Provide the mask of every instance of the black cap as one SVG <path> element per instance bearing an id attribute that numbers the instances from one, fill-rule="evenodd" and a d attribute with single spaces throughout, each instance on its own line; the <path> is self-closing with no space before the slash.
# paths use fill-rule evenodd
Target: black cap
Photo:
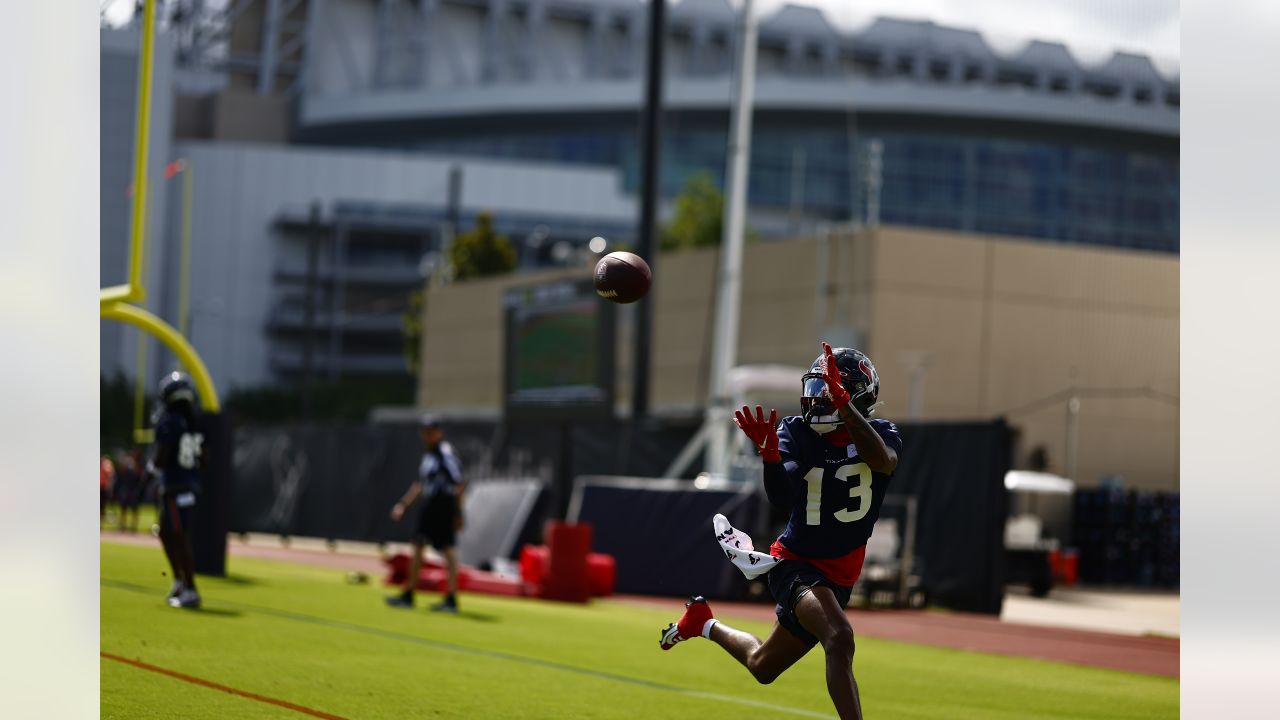
<path id="1" fill-rule="evenodd" d="M 437 416 L 429 413 L 424 413 L 419 420 L 419 426 L 423 429 L 438 429 L 441 427 L 439 419 Z"/>

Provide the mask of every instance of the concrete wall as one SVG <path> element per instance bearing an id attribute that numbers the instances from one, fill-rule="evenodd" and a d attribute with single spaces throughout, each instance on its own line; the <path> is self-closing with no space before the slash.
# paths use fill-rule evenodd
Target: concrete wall
<path id="1" fill-rule="evenodd" d="M 1178 484 L 1178 260 L 1169 256 L 890 227 L 871 235 L 834 238 L 826 245 L 814 239 L 750 244 L 745 254 L 738 362 L 807 366 L 817 354 L 819 337 L 867 348 L 882 379 L 882 416 L 906 420 L 911 392 L 910 353 L 926 354 L 931 362 L 924 377 L 920 420 L 963 420 L 1005 416 L 1020 431 L 1019 464 L 1036 445 L 1047 449 L 1050 471 L 1065 471 L 1066 400 L 1044 400 L 1074 385 L 1081 389 L 1077 479 L 1087 487 L 1109 474 L 1121 474 L 1131 486 L 1174 490 Z M 501 408 L 502 358 L 501 291 L 511 285 L 590 273 L 583 269 L 455 284 L 428 292 L 418 404 L 444 411 L 496 415 Z M 708 250 L 659 255 L 650 302 L 655 302 L 651 405 L 660 413 L 698 413 L 705 402 L 716 252 Z M 619 407 L 629 402 L 630 309 L 624 309 L 619 348 Z"/>
<path id="2" fill-rule="evenodd" d="M 1022 431 L 1021 451 L 1044 445 L 1052 472 L 1066 472 L 1066 401 L 1036 403 L 1073 386 L 1081 388 L 1077 480 L 1090 486 L 1106 475 L 1121 474 L 1132 485 L 1173 490 L 1178 486 L 1178 407 L 1172 399 L 1178 392 L 1179 295 L 1177 258 L 1165 255 L 1078 247 L 888 227 L 874 240 L 872 330 L 869 348 L 885 387 L 883 415 L 903 418 L 908 410 L 910 374 L 904 354 L 916 351 L 932 354 L 924 382 L 923 417 L 931 419 L 962 419 L 1005 416 Z"/>
<path id="3" fill-rule="evenodd" d="M 738 364 L 778 364 L 808 366 L 820 351 L 820 328 L 826 328 L 824 336 L 848 344 L 852 338 L 865 336 L 867 296 L 865 264 L 858 263 L 853 238 L 832 238 L 826 249 L 827 262 L 818 262 L 824 251 L 815 239 L 750 244 L 744 258 Z M 502 292 L 508 287 L 568 277 L 590 277 L 590 266 L 573 270 L 503 277 L 434 288 L 428 293 L 424 321 L 423 361 L 418 404 L 452 412 L 495 414 L 501 406 L 502 348 Z M 661 253 L 655 266 L 655 283 L 646 302 L 655 302 L 650 406 L 660 413 L 700 414 L 708 393 L 713 304 L 719 256 L 714 248 L 674 253 Z M 629 406 L 633 306 L 621 306 L 618 363 L 619 410 Z M 824 287 L 814 276 L 816 267 L 826 267 L 832 284 Z"/>

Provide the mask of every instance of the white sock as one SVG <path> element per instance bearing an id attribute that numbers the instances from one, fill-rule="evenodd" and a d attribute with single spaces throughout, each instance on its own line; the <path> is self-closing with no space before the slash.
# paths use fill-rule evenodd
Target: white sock
<path id="1" fill-rule="evenodd" d="M 710 635 L 712 627 L 719 621 L 713 618 L 705 622 L 701 632 L 702 637 L 710 639 Z"/>

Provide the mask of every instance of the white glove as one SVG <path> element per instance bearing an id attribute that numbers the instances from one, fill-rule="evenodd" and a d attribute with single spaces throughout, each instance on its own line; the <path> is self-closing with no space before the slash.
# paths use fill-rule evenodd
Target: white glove
<path id="1" fill-rule="evenodd" d="M 755 551 L 751 537 L 744 532 L 731 526 L 727 518 L 721 514 L 716 514 L 713 518 L 713 528 L 717 541 L 728 559 L 749 579 L 753 579 L 770 571 L 781 560 L 766 553 Z"/>

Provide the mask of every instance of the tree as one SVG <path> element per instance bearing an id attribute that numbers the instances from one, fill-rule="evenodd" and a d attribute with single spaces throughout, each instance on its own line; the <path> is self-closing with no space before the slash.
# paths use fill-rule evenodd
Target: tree
<path id="1" fill-rule="evenodd" d="M 504 274 L 514 269 L 516 264 L 516 254 L 511 242 L 506 236 L 495 233 L 492 227 L 492 215 L 488 213 L 479 213 L 476 219 L 476 226 L 471 230 L 457 236 L 448 251 L 449 261 L 452 266 L 454 279 L 461 280 Z"/>
<path id="2" fill-rule="evenodd" d="M 135 389 L 133 384 L 121 371 L 112 376 L 100 375 L 100 446 L 104 452 L 117 448 L 127 448 L 133 444 Z M 152 407 L 148 396 L 144 401 L 144 409 Z"/>
<path id="3" fill-rule="evenodd" d="M 425 307 L 425 294 L 423 290 L 417 290 L 410 294 L 408 306 L 402 317 L 402 333 L 404 341 L 404 356 L 407 369 L 412 376 L 418 376 L 421 357 L 421 348 L 423 325 L 423 315 Z"/>
<path id="4" fill-rule="evenodd" d="M 716 185 L 710 172 L 702 171 L 688 177 L 680 195 L 676 197 L 674 213 L 670 221 L 661 231 L 660 247 L 665 250 L 718 246 L 723 236 L 723 195 Z"/>

